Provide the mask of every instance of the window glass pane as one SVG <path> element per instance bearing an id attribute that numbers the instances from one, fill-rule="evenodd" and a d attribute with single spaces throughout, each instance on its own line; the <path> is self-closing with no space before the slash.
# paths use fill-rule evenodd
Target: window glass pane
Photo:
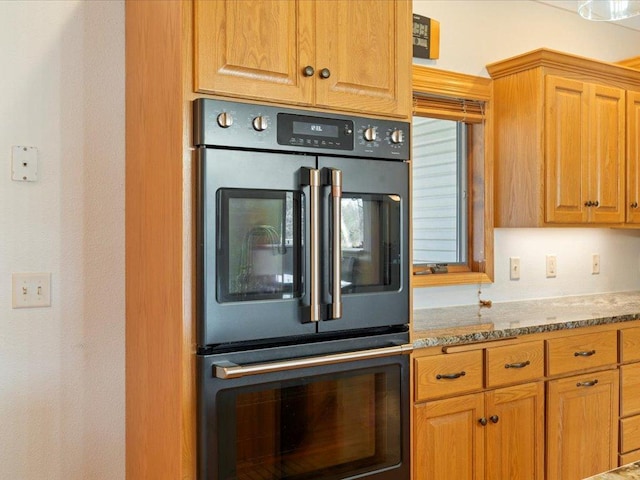
<path id="1" fill-rule="evenodd" d="M 422 117 L 413 117 L 412 162 L 413 188 L 413 253 L 415 264 L 428 263 L 466 263 L 467 221 L 466 129 L 464 123 L 460 122 Z"/>

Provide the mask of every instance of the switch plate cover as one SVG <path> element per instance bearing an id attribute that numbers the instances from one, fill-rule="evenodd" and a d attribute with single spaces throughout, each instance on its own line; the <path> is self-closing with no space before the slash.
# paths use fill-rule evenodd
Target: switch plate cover
<path id="1" fill-rule="evenodd" d="M 12 273 L 12 308 L 25 308 L 46 307 L 51 306 L 51 273 Z"/>
<path id="2" fill-rule="evenodd" d="M 36 147 L 24 146 L 12 146 L 12 180 L 24 182 L 34 182 L 38 180 L 38 151 Z"/>

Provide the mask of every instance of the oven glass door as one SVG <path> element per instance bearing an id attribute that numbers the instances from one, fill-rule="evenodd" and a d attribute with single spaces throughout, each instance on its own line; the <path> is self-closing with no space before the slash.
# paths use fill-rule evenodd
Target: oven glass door
<path id="1" fill-rule="evenodd" d="M 214 399 L 206 399 L 209 431 L 216 437 L 205 453 L 208 474 L 199 478 L 226 480 L 323 480 L 351 478 L 366 474 L 366 478 L 390 480 L 409 479 L 407 444 L 403 437 L 408 438 L 408 409 L 406 398 L 402 393 L 407 366 L 400 363 L 388 363 L 384 365 L 352 369 L 344 366 L 326 374 L 291 373 L 284 379 L 269 382 L 268 375 L 242 380 L 217 380 L 221 388 L 213 393 Z"/>
<path id="2" fill-rule="evenodd" d="M 302 184 L 301 172 L 316 165 L 316 156 L 252 152 L 208 148 L 199 150 L 199 201 L 198 264 L 199 312 L 198 345 L 206 345 L 308 334 L 316 332 L 315 324 L 304 322 L 305 305 L 309 305 L 308 292 L 308 212 L 309 194 L 308 187 Z"/>
<path id="3" fill-rule="evenodd" d="M 324 240 L 328 253 L 324 258 L 324 271 L 330 273 L 324 277 L 323 302 L 329 306 L 329 321 L 320 322 L 319 331 L 347 330 L 409 323 L 408 275 L 408 164 L 401 162 L 333 158 L 323 157 L 318 161 L 326 179 L 331 177 L 329 172 L 340 170 L 342 177 L 342 196 L 340 202 L 340 235 L 339 258 L 342 311 L 338 318 L 332 319 L 332 305 L 336 299 L 333 282 L 336 265 L 332 260 L 335 254 L 336 246 L 333 237 L 335 205 L 331 198 L 332 192 L 331 186 L 324 188 L 325 221 Z"/>

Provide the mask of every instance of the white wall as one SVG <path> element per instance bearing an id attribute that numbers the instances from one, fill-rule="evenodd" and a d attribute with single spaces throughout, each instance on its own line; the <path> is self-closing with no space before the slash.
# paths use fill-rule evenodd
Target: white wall
<path id="1" fill-rule="evenodd" d="M 416 63 L 478 76 L 488 76 L 484 65 L 542 47 L 612 62 L 640 55 L 640 32 L 609 23 L 585 21 L 575 13 L 537 2 L 525 0 L 499 1 L 414 0 L 414 12 L 441 21 L 440 58 L 436 60 L 415 59 Z M 495 229 L 495 283 L 482 286 L 482 298 L 497 302 L 504 301 L 640 289 L 640 233 L 622 230 L 553 228 L 549 229 Z M 477 304 L 479 285 L 414 289 L 414 308 L 425 308 L 455 305 Z M 545 278 L 545 254 L 556 254 L 558 261 L 558 273 L 556 278 Z M 509 281 L 509 256 L 519 256 L 521 261 L 521 280 Z M 601 275 L 591 275 L 591 255 L 598 252 L 601 257 Z"/>
<path id="2" fill-rule="evenodd" d="M 0 212 L 0 478 L 16 480 L 83 480 L 124 478 L 124 9 L 122 1 L 0 1 Z M 11 272 L 52 272 L 52 307 L 14 310 L 11 306 Z M 39 182 L 22 183 L 11 181 L 11 145 L 36 146 L 39 150 Z"/>

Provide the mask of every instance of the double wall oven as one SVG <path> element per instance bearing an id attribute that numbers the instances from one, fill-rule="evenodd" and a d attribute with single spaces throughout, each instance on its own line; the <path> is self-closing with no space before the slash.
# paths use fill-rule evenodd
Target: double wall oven
<path id="1" fill-rule="evenodd" d="M 409 480 L 409 461 L 409 262 L 408 123 L 199 98 L 194 103 L 194 142 L 197 148 L 198 217 L 197 221 L 198 467 L 200 480 L 352 479 Z"/>

